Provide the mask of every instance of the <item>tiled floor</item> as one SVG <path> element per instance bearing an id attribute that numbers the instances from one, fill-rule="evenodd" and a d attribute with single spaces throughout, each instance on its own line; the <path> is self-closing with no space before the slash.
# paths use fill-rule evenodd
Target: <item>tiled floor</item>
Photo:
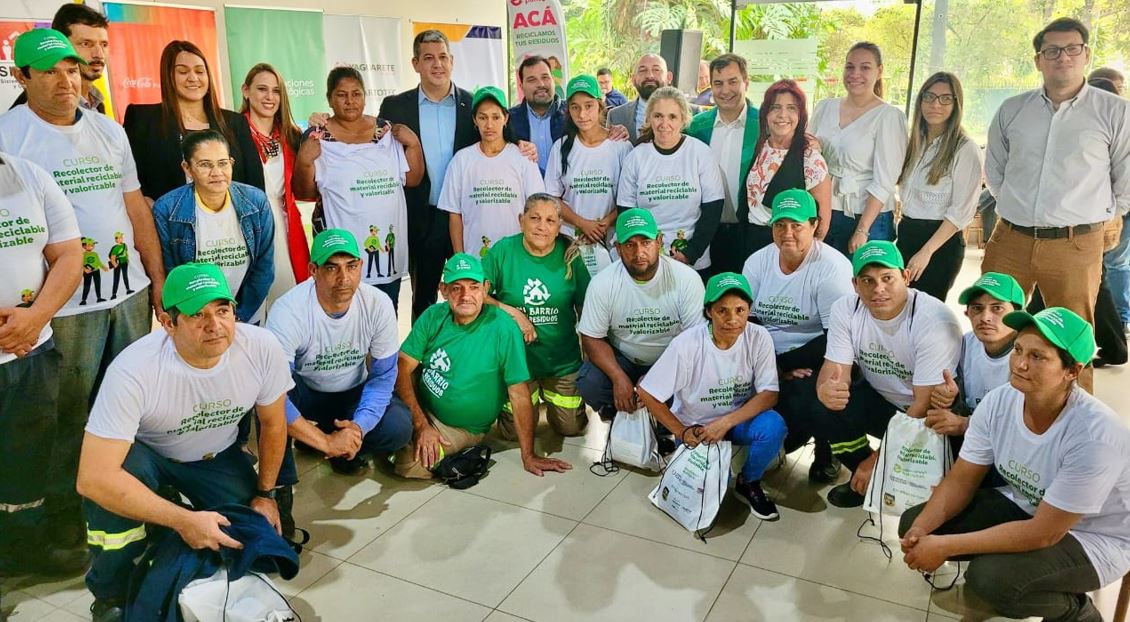
<path id="1" fill-rule="evenodd" d="M 959 586 L 948 592 L 934 592 L 899 560 L 893 522 L 884 525 L 884 536 L 896 550 L 895 561 L 888 562 L 877 545 L 856 537 L 864 512 L 827 507 L 823 491 L 806 483 L 809 450 L 799 451 L 766 478 L 767 487 L 779 500 L 781 520 L 768 524 L 751 517 L 747 508 L 728 497 L 707 543 L 699 542 L 645 500 L 657 476 L 625 470 L 601 479 L 587 470 L 602 448 L 605 428 L 595 421 L 586 437 L 561 441 L 542 425 L 538 446 L 575 464 L 571 473 L 536 478 L 522 471 L 515 445 L 492 439 L 496 463 L 488 477 L 471 490 L 458 491 L 431 484 L 400 480 L 380 468 L 358 477 L 342 477 L 308 454 L 298 457 L 304 474 L 296 500 L 297 522 L 311 531 L 313 537 L 297 579 L 279 584 L 305 622 L 363 620 L 519 621 L 804 621 L 925 621 L 993 619 Z M 90 596 L 78 578 L 54 583 L 8 582 L 0 609 L 0 620 L 63 622 L 89 619 Z M 1097 371 L 1098 394 L 1125 414 L 1128 400 L 1115 389 L 1130 377 L 1130 369 L 1112 368 Z M 1118 585 L 1103 590 L 1096 598 L 1109 620 Z M 981 254 L 970 251 L 961 285 L 972 280 Z"/>

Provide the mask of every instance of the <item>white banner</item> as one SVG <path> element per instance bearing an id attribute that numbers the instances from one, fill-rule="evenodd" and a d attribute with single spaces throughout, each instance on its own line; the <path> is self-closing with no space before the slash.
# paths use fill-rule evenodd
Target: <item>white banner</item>
<path id="1" fill-rule="evenodd" d="M 567 48 L 564 27 L 564 16 L 559 0 L 508 0 L 508 12 L 515 73 L 514 77 L 517 82 L 517 68 L 527 56 L 538 55 L 547 58 L 556 82 L 558 95 L 564 99 L 564 88 L 569 78 L 569 70 Z"/>
<path id="2" fill-rule="evenodd" d="M 366 114 L 377 115 L 382 98 L 399 91 L 399 76 L 404 69 L 401 56 L 401 19 L 395 18 L 324 14 L 323 21 L 325 56 L 328 70 L 338 66 L 351 66 L 360 71 L 365 82 L 366 94 Z"/>

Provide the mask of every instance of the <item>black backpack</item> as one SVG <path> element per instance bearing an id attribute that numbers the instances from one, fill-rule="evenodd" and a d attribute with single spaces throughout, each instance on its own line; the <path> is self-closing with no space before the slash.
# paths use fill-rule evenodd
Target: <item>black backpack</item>
<path id="1" fill-rule="evenodd" d="M 469 488 L 477 484 L 481 478 L 487 474 L 490 465 L 491 449 L 484 445 L 473 445 L 445 457 L 433 466 L 433 474 L 452 488 L 460 490 Z"/>

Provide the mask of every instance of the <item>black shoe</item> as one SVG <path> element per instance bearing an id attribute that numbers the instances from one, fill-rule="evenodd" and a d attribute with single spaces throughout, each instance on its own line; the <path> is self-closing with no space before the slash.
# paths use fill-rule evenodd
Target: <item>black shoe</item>
<path id="1" fill-rule="evenodd" d="M 101 303 L 106 302 L 106 300 L 102 298 L 98 298 L 97 301 L 97 303 Z"/>
<path id="2" fill-rule="evenodd" d="M 352 459 L 348 459 L 339 457 L 329 459 L 330 465 L 334 472 L 345 475 L 354 475 L 358 473 L 368 466 L 368 461 L 366 457 L 358 455 Z"/>
<path id="3" fill-rule="evenodd" d="M 657 446 L 659 453 L 663 456 L 667 456 L 674 452 L 676 448 L 676 444 L 673 436 L 662 435 L 657 437 Z"/>
<path id="4" fill-rule="evenodd" d="M 776 505 L 764 492 L 759 481 L 746 482 L 740 476 L 735 486 L 735 492 L 739 499 L 743 500 L 750 506 L 752 514 L 765 521 L 775 521 L 779 519 L 779 513 Z"/>
<path id="5" fill-rule="evenodd" d="M 124 603 L 117 601 L 96 599 L 90 608 L 92 618 L 92 622 L 121 622 L 124 617 Z"/>
<path id="6" fill-rule="evenodd" d="M 814 459 L 809 469 L 808 479 L 811 483 L 820 484 L 832 484 L 838 479 L 840 468 L 840 462 L 836 459 L 832 453 L 830 445 L 826 441 L 816 440 L 814 450 Z"/>
<path id="7" fill-rule="evenodd" d="M 830 504 L 836 507 L 847 508 L 862 507 L 865 495 L 855 492 L 851 487 L 850 482 L 836 486 L 828 492 L 827 499 Z"/>

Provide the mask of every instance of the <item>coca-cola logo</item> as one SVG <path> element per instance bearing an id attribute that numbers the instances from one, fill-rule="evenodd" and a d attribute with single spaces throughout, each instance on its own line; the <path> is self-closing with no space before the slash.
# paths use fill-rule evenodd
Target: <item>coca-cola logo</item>
<path id="1" fill-rule="evenodd" d="M 147 76 L 140 76 L 142 77 L 130 78 L 124 78 L 121 85 L 125 88 L 150 88 L 158 86 L 159 82 Z"/>

